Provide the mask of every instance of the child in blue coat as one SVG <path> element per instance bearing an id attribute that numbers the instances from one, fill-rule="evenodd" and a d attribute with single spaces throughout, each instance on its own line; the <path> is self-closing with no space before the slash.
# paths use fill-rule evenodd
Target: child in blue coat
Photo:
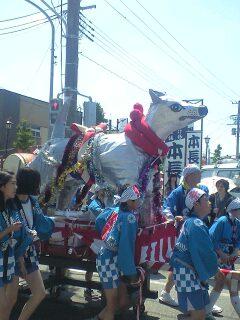
<path id="1" fill-rule="evenodd" d="M 24 271 L 23 258 L 28 247 L 32 242 L 32 237 L 28 237 L 19 218 L 18 214 L 11 201 L 15 197 L 16 189 L 16 179 L 14 175 L 10 173 L 0 171 L 0 314 L 1 320 L 8 320 L 13 306 L 15 304 L 18 290 L 18 278 L 15 274 L 15 268 L 18 263 L 20 270 Z"/>
<path id="2" fill-rule="evenodd" d="M 121 308 L 126 307 L 128 303 L 127 296 L 127 290 L 126 286 L 121 280 L 121 276 L 123 276 L 132 284 L 138 283 L 138 278 L 135 263 L 135 243 L 138 225 L 136 217 L 134 213 L 137 207 L 137 199 L 140 197 L 139 192 L 135 186 L 125 186 L 119 196 L 115 196 L 116 202 L 118 202 L 120 206 L 113 208 L 109 208 L 103 211 L 96 219 L 96 228 L 101 236 L 103 243 L 101 247 L 96 260 L 96 264 L 102 286 L 104 290 L 106 298 L 106 307 L 102 310 L 98 316 L 99 319 L 104 320 L 113 320 L 117 305 Z"/>
<path id="3" fill-rule="evenodd" d="M 170 262 L 170 264 L 173 269 L 174 282 L 178 296 L 178 300 L 181 311 L 190 313 L 191 319 L 198 320 L 205 320 L 205 307 L 209 302 L 207 280 L 213 276 L 218 272 L 217 257 L 210 239 L 208 229 L 203 221 L 204 217 L 210 212 L 210 207 L 206 193 L 202 189 L 194 188 L 188 192 L 185 201 L 186 206 L 190 211 L 185 222 L 184 223 L 174 249 Z"/>
<path id="4" fill-rule="evenodd" d="M 88 206 L 88 210 L 91 214 L 91 218 L 93 218 L 93 220 L 96 220 L 97 216 L 104 211 L 105 207 L 106 187 L 100 187 L 102 186 L 96 184 L 94 188 L 94 194 L 91 198 L 91 200 Z M 90 301 L 92 298 L 92 291 L 89 287 L 84 290 L 84 296 L 87 301 Z M 92 282 L 93 272 L 87 271 L 85 275 L 85 281 L 88 282 Z"/>
<path id="5" fill-rule="evenodd" d="M 229 278 L 236 272 L 230 270 L 234 270 L 234 264 L 235 258 L 239 255 L 240 245 L 240 199 L 236 198 L 230 202 L 226 209 L 227 213 L 226 215 L 219 218 L 212 226 L 209 231 L 216 252 L 219 258 L 219 267 L 222 269 L 229 270 Z M 211 310 L 211 306 L 216 302 L 220 295 L 225 283 L 224 279 L 216 279 L 214 287 L 210 295 L 210 303 L 208 307 L 208 311 Z M 238 283 L 235 287 L 233 286 L 229 287 L 230 292 L 231 302 L 233 306 L 239 317 L 240 317 L 240 300 L 238 296 Z M 237 271 L 235 277 L 240 279 L 239 274 Z"/>

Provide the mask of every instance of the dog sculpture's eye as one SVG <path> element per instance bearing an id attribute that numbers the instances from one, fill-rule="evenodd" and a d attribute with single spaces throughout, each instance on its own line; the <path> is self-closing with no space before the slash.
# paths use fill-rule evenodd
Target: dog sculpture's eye
<path id="1" fill-rule="evenodd" d="M 171 105 L 171 110 L 175 112 L 180 112 L 183 108 L 180 104 L 176 103 Z"/>

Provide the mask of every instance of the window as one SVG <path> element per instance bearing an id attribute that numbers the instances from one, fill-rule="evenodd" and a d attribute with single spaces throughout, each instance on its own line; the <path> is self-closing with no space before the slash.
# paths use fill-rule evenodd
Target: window
<path id="1" fill-rule="evenodd" d="M 33 127 L 35 128 L 32 127 L 31 129 L 33 136 L 36 140 L 41 138 L 40 131 L 40 127 Z"/>

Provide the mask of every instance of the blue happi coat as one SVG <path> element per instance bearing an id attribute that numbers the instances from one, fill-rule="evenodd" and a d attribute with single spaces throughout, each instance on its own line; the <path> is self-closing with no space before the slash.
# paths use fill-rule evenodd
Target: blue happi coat
<path id="1" fill-rule="evenodd" d="M 195 214 L 191 214 L 185 222 L 182 228 L 171 257 L 170 264 L 173 268 L 174 278 L 177 290 L 183 292 L 189 292 L 201 289 L 201 283 L 204 282 L 216 274 L 218 269 L 217 256 L 215 252 L 210 238 L 208 229 L 204 223 Z"/>
<path id="2" fill-rule="evenodd" d="M 32 229 L 36 231 L 40 240 L 47 240 L 51 237 L 54 227 L 54 223 L 53 219 L 43 214 L 43 212 L 41 208 L 37 199 L 31 196 L 29 196 L 31 203 L 32 207 L 33 223 Z M 20 200 L 16 197 L 15 202 L 16 204 L 18 209 L 20 218 L 24 225 L 27 227 L 25 218 L 24 217 L 23 211 Z"/>
<path id="3" fill-rule="evenodd" d="M 37 199 L 29 195 L 29 199 L 31 203 L 32 208 L 33 224 L 30 228 L 26 219 L 25 213 L 22 206 L 21 202 L 16 196 L 15 202 L 19 212 L 20 219 L 24 226 L 27 233 L 31 230 L 29 229 L 36 230 L 38 238 L 41 240 L 45 240 L 49 239 L 53 231 L 54 227 L 54 221 L 50 218 L 44 215 L 42 209 L 41 209 Z M 39 263 L 38 260 L 38 254 L 35 245 L 34 241 L 29 247 L 25 256 L 24 259 L 27 266 L 27 272 L 31 273 L 29 272 L 36 270 Z M 16 268 L 16 273 L 19 274 L 19 270 L 20 269 Z"/>
<path id="4" fill-rule="evenodd" d="M 12 235 L 7 235 L 0 239 L 0 287 L 5 280 L 11 280 L 11 278 L 15 273 L 15 266 L 17 261 L 19 257 L 24 256 L 29 246 L 32 242 L 32 238 L 26 232 L 23 226 L 19 231 L 15 231 Z M 4 217 L 4 213 L 0 211 L 0 232 L 2 232 L 9 226 L 9 222 L 14 223 L 12 222 L 20 221 L 19 216 L 17 210 L 12 209 L 8 209 L 7 212 L 9 219 L 6 220 Z M 4 259 L 6 262 L 6 252 L 8 257 L 6 265 L 4 263 Z M 6 279 L 3 280 L 3 276 L 6 276 Z M 5 260 L 4 258 L 5 255 Z"/>
<path id="5" fill-rule="evenodd" d="M 186 207 L 185 203 L 185 199 L 187 194 L 187 190 L 185 189 L 183 185 L 180 185 L 170 193 L 170 194 L 165 200 L 163 204 L 163 209 L 169 208 L 174 217 L 177 216 L 185 216 L 189 213 L 189 209 Z M 209 191 L 207 187 L 207 186 L 199 184 L 197 187 L 202 190 L 208 195 Z"/>
<path id="6" fill-rule="evenodd" d="M 211 227 L 209 231 L 212 241 L 214 245 L 214 249 L 217 250 L 221 249 L 224 253 L 228 254 L 232 254 L 233 253 L 235 249 L 240 249 L 240 222 L 239 220 L 235 218 L 232 221 L 228 215 L 227 216 L 223 216 L 218 219 Z"/>
<path id="7" fill-rule="evenodd" d="M 105 207 L 105 205 L 97 198 L 93 200 L 92 200 L 88 207 L 88 210 L 96 217 L 102 212 Z"/>
<path id="8" fill-rule="evenodd" d="M 107 259 L 116 256 L 117 258 L 117 266 L 122 275 L 129 276 L 137 274 L 134 258 L 135 258 L 135 244 L 137 232 L 137 223 L 136 216 L 131 212 L 126 212 L 119 209 L 119 207 L 114 208 L 108 208 L 103 211 L 96 219 L 96 228 L 99 233 L 104 241 L 104 243 L 100 250 L 99 254 L 100 254 Z"/>

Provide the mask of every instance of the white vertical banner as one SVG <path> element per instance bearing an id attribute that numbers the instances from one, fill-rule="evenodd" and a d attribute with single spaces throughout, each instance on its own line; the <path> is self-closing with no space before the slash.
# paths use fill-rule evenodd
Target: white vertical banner
<path id="1" fill-rule="evenodd" d="M 167 182 L 168 178 L 171 173 L 175 173 L 180 177 L 186 162 L 186 149 L 185 151 L 186 143 L 186 132 L 191 132 L 193 129 L 192 125 L 178 130 L 174 132 L 166 139 L 166 143 L 169 147 L 169 151 L 164 163 L 164 184 Z"/>
<path id="2" fill-rule="evenodd" d="M 166 160 L 165 159 L 164 181 L 168 181 L 168 176 L 172 173 L 177 173 L 179 177 L 180 176 L 185 164 L 185 140 L 187 139 L 183 138 L 185 139 L 181 139 L 170 142 L 166 142 L 169 147 L 169 151 Z"/>
<path id="3" fill-rule="evenodd" d="M 202 132 L 199 130 L 194 131 L 186 132 L 186 144 L 185 148 L 186 152 L 186 165 L 191 164 L 197 164 L 200 168 L 201 164 L 201 158 Z"/>

